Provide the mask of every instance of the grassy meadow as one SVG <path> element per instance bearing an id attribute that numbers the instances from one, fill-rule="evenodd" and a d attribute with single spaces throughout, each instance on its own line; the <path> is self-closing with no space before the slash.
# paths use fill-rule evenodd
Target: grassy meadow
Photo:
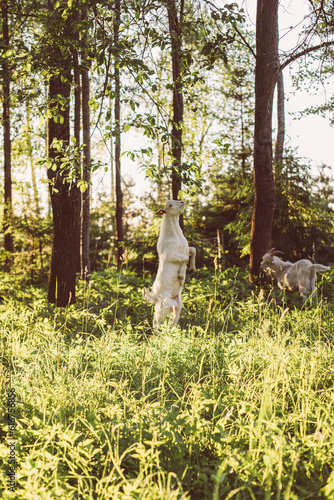
<path id="1" fill-rule="evenodd" d="M 318 297 L 302 305 L 298 297 L 282 293 L 275 288 L 259 289 L 249 286 L 245 271 L 230 269 L 223 272 L 202 270 L 188 276 L 183 294 L 184 306 L 179 326 L 173 329 L 167 322 L 157 336 L 151 329 L 152 308 L 142 299 L 142 289 L 152 284 L 152 277 L 140 278 L 127 270 L 110 269 L 93 275 L 90 284 L 78 283 L 78 303 L 66 309 L 57 309 L 46 304 L 46 284 L 31 285 L 21 276 L 1 275 L 0 285 L 1 407 L 0 469 L 2 497 L 6 499 L 146 499 L 150 500 L 287 499 L 334 499 L 334 302 L 333 271 L 318 277 Z M 9 391 L 15 394 L 15 426 L 10 442 L 15 444 L 16 488 L 11 491 L 7 478 L 9 449 L 7 408 Z"/>

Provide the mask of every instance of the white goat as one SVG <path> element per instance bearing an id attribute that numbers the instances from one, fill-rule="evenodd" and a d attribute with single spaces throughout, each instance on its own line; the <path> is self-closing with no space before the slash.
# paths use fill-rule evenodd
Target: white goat
<path id="1" fill-rule="evenodd" d="M 179 319 L 182 307 L 181 292 L 185 279 L 187 263 L 190 257 L 190 270 L 195 271 L 195 260 L 196 252 L 195 248 L 189 246 L 187 241 L 180 227 L 179 220 L 179 215 L 184 212 L 185 205 L 184 201 L 174 200 L 168 200 L 164 208 L 159 210 L 156 215 L 163 216 L 157 246 L 159 261 L 157 275 L 152 288 L 152 292 L 144 289 L 144 296 L 148 302 L 155 304 L 154 321 L 154 328 L 156 329 L 167 315 L 173 313 L 173 325 L 177 324 Z"/>
<path id="2" fill-rule="evenodd" d="M 292 263 L 288 261 L 283 261 L 276 255 L 284 253 L 273 248 L 264 255 L 260 266 L 262 270 L 268 274 L 272 273 L 277 280 L 279 286 L 282 290 L 285 286 L 290 290 L 299 291 L 300 296 L 305 300 L 306 300 L 308 294 L 314 295 L 316 291 L 316 272 L 320 272 L 329 270 L 329 267 L 318 264 L 314 264 L 309 260 L 305 259 Z"/>

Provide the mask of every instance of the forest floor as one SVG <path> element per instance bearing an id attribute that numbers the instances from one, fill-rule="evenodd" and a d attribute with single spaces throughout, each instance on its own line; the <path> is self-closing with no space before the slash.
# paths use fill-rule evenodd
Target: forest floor
<path id="1" fill-rule="evenodd" d="M 89 285 L 78 283 L 78 303 L 65 309 L 54 308 L 46 303 L 46 284 L 31 285 L 23 277 L 0 274 L 0 344 L 1 354 L 0 379 L 2 383 L 1 403 L 0 480 L 3 499 L 137 499 L 160 500 L 185 499 L 293 499 L 334 498 L 334 305 L 333 271 L 318 277 L 318 295 L 304 304 L 295 296 L 271 287 L 260 290 L 249 286 L 245 271 L 231 269 L 221 272 L 203 270 L 187 278 L 183 296 L 184 306 L 179 327 L 172 328 L 167 322 L 158 335 L 151 328 L 152 308 L 142 299 L 142 289 L 152 284 L 152 278 L 142 279 L 127 270 L 95 273 Z"/>

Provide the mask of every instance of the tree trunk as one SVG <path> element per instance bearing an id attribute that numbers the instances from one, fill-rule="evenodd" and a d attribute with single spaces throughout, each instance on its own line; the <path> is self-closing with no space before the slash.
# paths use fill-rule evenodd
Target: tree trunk
<path id="1" fill-rule="evenodd" d="M 116 205 L 116 226 L 117 248 L 117 264 L 119 268 L 122 264 L 123 260 L 124 248 L 123 243 L 124 239 L 123 228 L 123 196 L 121 182 L 121 143 L 120 112 L 120 81 L 119 58 L 117 54 L 117 50 L 120 21 L 120 1 L 116 0 L 115 7 L 114 36 L 114 40 L 116 48 L 115 65 L 115 76 L 114 74 L 115 82 L 115 183 Z"/>
<path id="2" fill-rule="evenodd" d="M 79 61 L 78 48 L 76 47 L 73 51 L 74 80 L 74 137 L 76 141 L 76 146 L 80 152 L 80 146 L 81 142 L 80 138 L 81 126 L 81 87 L 80 80 Z M 74 34 L 76 43 L 79 45 L 79 33 L 77 32 Z M 79 171 L 80 165 L 81 161 L 80 158 L 77 158 L 77 167 Z M 79 17 L 78 13 L 76 17 L 79 21 Z"/>
<path id="3" fill-rule="evenodd" d="M 30 110 L 29 105 L 30 104 L 26 103 L 26 121 L 27 125 L 26 138 L 27 154 L 30 162 L 31 170 L 32 183 L 34 199 L 35 207 L 35 211 L 38 218 L 40 217 L 40 213 L 39 196 L 37 186 L 36 174 L 35 167 L 31 137 L 32 132 L 30 118 Z"/>
<path id="4" fill-rule="evenodd" d="M 111 170 L 110 177 L 111 187 L 110 196 L 112 207 L 114 207 L 115 201 L 115 181 L 114 160 L 114 138 L 111 134 L 110 143 Z M 113 121 L 114 117 L 111 112 L 110 124 L 111 130 L 113 129 L 114 125 Z M 113 99 L 109 99 L 109 103 L 110 109 L 111 110 L 113 105 L 112 100 Z M 113 226 L 114 228 L 114 223 Z"/>
<path id="5" fill-rule="evenodd" d="M 81 83 L 80 79 L 79 60 L 78 49 L 76 48 L 73 54 L 74 78 L 74 135 L 76 148 L 78 153 L 74 160 L 74 167 L 76 171 L 77 177 L 79 180 L 81 169 L 81 162 L 82 162 L 80 150 L 81 142 Z M 76 271 L 81 273 L 81 240 L 79 240 L 79 248 L 77 256 Z M 77 44 L 79 44 L 79 34 L 76 32 L 75 37 Z M 82 201 L 80 198 L 80 205 L 79 210 L 82 214 Z M 79 20 L 79 12 L 75 19 Z"/>
<path id="6" fill-rule="evenodd" d="M 79 32 L 77 29 L 73 34 L 76 44 L 72 51 L 73 57 L 74 81 L 74 132 L 75 144 L 79 155 L 74 160 L 78 179 L 80 178 L 81 166 L 81 161 L 82 161 L 80 152 L 81 140 L 81 106 L 82 98 L 81 100 L 82 89 L 80 77 L 79 60 L 79 49 L 80 37 Z M 81 273 L 82 268 L 81 253 L 82 249 L 81 232 L 80 234 L 78 260 L 76 270 Z M 76 10 L 74 17 L 76 22 L 80 22 L 80 12 Z M 80 206 L 81 220 L 82 218 L 82 198 L 80 201 Z"/>
<path id="7" fill-rule="evenodd" d="M 83 180 L 87 186 L 85 190 L 82 194 L 82 210 L 81 233 L 81 278 L 89 281 L 91 273 L 90 262 L 90 192 L 91 170 L 91 157 L 90 134 L 90 110 L 89 105 L 90 93 L 89 70 L 85 67 L 86 61 L 87 30 L 83 38 L 82 55 L 83 70 L 82 77 L 82 108 L 83 130 L 83 141 L 84 145 L 83 156 Z M 87 12 L 84 10 L 84 19 L 87 19 Z"/>
<path id="8" fill-rule="evenodd" d="M 285 107 L 284 84 L 283 73 L 284 72 L 280 71 L 277 82 L 277 120 L 278 126 L 276 142 L 275 147 L 275 168 L 280 171 L 282 167 L 283 159 L 284 144 L 285 134 Z"/>
<path id="9" fill-rule="evenodd" d="M 182 147 L 182 139 L 183 117 L 184 107 L 183 102 L 181 65 L 182 37 L 176 7 L 175 0 L 169 0 L 167 4 L 169 27 L 171 42 L 172 67 L 173 73 L 173 108 L 172 131 L 172 198 L 177 200 L 182 186 L 180 173 L 181 169 Z M 182 20 L 183 14 L 183 3 L 181 0 L 181 5 L 180 20 Z"/>
<path id="10" fill-rule="evenodd" d="M 4 217 L 3 221 L 4 239 L 4 246 L 6 251 L 13 253 L 14 249 L 13 240 L 11 231 L 12 211 L 12 189 L 11 166 L 11 150 L 10 127 L 10 78 L 8 62 L 6 58 L 3 58 L 2 68 L 3 72 L 3 115 L 4 137 Z M 3 42 L 7 48 L 9 44 L 8 15 L 8 9 L 7 0 L 1 2 L 2 14 L 2 28 Z"/>
<path id="11" fill-rule="evenodd" d="M 258 0 L 257 5 L 256 36 L 255 104 L 254 156 L 254 183 L 255 195 L 251 234 L 250 277 L 250 282 L 260 275 L 260 265 L 263 255 L 270 249 L 273 220 L 275 207 L 275 195 L 272 162 L 272 119 L 273 95 L 279 69 L 278 50 L 278 0 Z"/>
<path id="12" fill-rule="evenodd" d="M 68 146 L 70 133 L 69 114 L 70 85 L 67 81 L 63 81 L 61 77 L 52 76 L 49 85 L 48 108 L 49 112 L 47 142 L 48 159 L 53 161 L 56 169 L 48 168 L 48 174 L 53 215 L 53 237 L 48 295 L 48 301 L 62 307 L 75 303 L 76 272 L 78 267 L 80 234 L 80 193 L 75 182 L 69 184 L 60 170 L 60 162 L 56 158 L 58 154 L 52 146 L 53 139 L 62 140 L 64 147 Z M 61 109 L 57 102 L 57 96 L 61 96 L 69 101 L 66 109 Z"/>

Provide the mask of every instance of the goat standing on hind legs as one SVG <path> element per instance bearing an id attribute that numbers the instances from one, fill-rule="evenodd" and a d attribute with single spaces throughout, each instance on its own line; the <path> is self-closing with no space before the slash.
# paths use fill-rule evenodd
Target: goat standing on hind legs
<path id="1" fill-rule="evenodd" d="M 189 246 L 179 224 L 179 216 L 184 212 L 185 202 L 178 200 L 168 200 L 164 208 L 159 210 L 155 215 L 163 216 L 157 246 L 159 261 L 157 275 L 152 288 L 152 292 L 144 289 L 144 296 L 148 302 L 155 304 L 154 321 L 154 329 L 157 330 L 162 321 L 169 315 L 173 314 L 173 325 L 177 324 L 179 319 L 182 307 L 181 293 L 185 278 L 187 265 L 190 258 L 190 270 L 195 271 L 195 262 L 196 252 L 195 248 Z"/>
<path id="2" fill-rule="evenodd" d="M 263 256 L 260 268 L 268 274 L 272 273 L 277 280 L 279 288 L 283 289 L 285 287 L 293 291 L 298 291 L 301 297 L 305 300 L 309 294 L 315 295 L 316 291 L 316 273 L 330 270 L 330 267 L 319 264 L 312 264 L 311 260 L 303 259 L 293 263 L 286 261 L 282 261 L 277 255 L 281 255 L 284 253 L 273 248 Z"/>

